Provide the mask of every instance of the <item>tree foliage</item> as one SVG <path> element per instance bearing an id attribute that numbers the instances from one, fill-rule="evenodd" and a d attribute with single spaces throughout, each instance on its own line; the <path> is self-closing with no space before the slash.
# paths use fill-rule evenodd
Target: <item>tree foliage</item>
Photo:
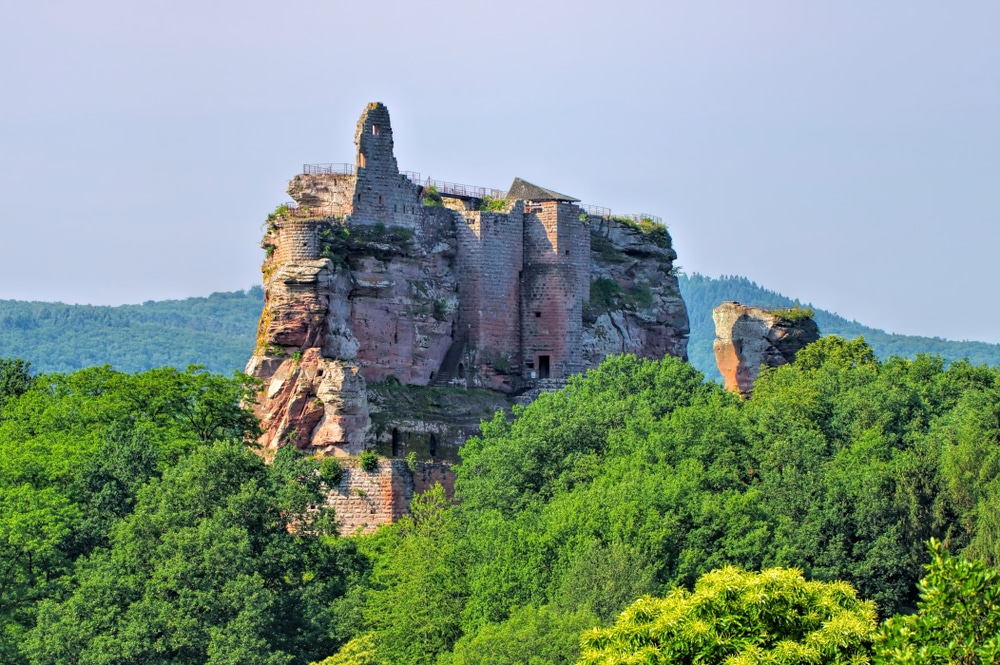
<path id="1" fill-rule="evenodd" d="M 916 614 L 893 617 L 886 622 L 877 640 L 877 662 L 886 663 L 977 665 L 1000 662 L 1000 574 L 994 569 L 988 569 L 982 562 L 951 556 L 939 541 L 932 539 L 928 547 L 932 558 L 927 567 L 927 575 L 919 582 L 920 600 Z"/>
<path id="2" fill-rule="evenodd" d="M 290 466 L 311 464 L 303 458 L 270 467 L 239 443 L 216 443 L 195 452 L 141 489 L 135 511 L 114 527 L 108 548 L 97 550 L 79 563 L 73 577 L 74 592 L 64 600 L 49 599 L 40 604 L 37 626 L 28 634 L 24 650 L 34 664 L 138 662 L 149 663 L 238 663 L 282 664 L 329 653 L 336 645 L 326 624 L 334 620 L 331 604 L 345 592 L 349 573 L 358 567 L 350 543 L 320 539 L 299 527 L 318 517 L 285 500 L 287 485 L 302 475 L 314 475 L 312 467 L 286 476 Z M 314 504 L 320 501 L 318 491 L 308 498 Z"/>
<path id="3" fill-rule="evenodd" d="M 876 614 L 873 602 L 859 600 L 855 591 L 846 582 L 807 582 L 799 570 L 771 569 L 756 574 L 728 567 L 701 576 L 691 591 L 675 587 L 664 598 L 645 597 L 630 605 L 612 626 L 583 633 L 581 665 L 623 665 L 627 663 L 669 664 L 720 663 L 731 665 L 866 663 L 876 627 Z"/>
<path id="4" fill-rule="evenodd" d="M 929 356 L 880 360 L 866 343 L 830 337 L 803 349 L 794 363 L 762 373 L 750 399 L 740 400 L 680 361 L 616 357 L 507 417 L 495 417 L 463 448 L 453 503 L 439 487 L 415 500 L 409 516 L 370 535 L 340 541 L 324 499 L 346 472 L 339 464 L 305 459 L 286 446 L 267 465 L 245 447 L 258 426 L 244 406 L 257 389 L 245 376 L 229 379 L 198 370 L 161 369 L 130 375 L 104 367 L 34 378 L 8 393 L 0 417 L 0 663 L 303 663 L 328 656 L 328 663 L 454 665 L 473 662 L 559 664 L 574 661 L 585 630 L 590 657 L 629 663 L 674 648 L 670 657 L 735 662 L 865 662 L 874 619 L 919 607 L 916 616 L 887 623 L 877 659 L 989 658 L 1000 534 L 1000 370 Z M 948 543 L 955 559 L 923 546 L 931 537 Z M 664 627 L 667 615 L 684 621 L 680 633 Z"/>
<path id="5" fill-rule="evenodd" d="M 268 468 L 245 447 L 259 432 L 256 420 L 244 405 L 257 386 L 245 377 L 227 378 L 192 368 L 185 372 L 167 368 L 130 375 L 99 366 L 67 375 L 41 375 L 5 403 L 0 430 L 0 661 L 5 663 L 124 662 L 122 653 L 171 653 L 168 642 L 200 643 L 207 658 L 209 642 L 217 663 L 243 652 L 260 652 L 259 630 L 273 630 L 277 615 L 301 638 L 288 638 L 269 651 L 294 655 L 327 653 L 342 641 L 329 627 L 349 575 L 355 575 L 359 559 L 339 545 L 319 549 L 333 517 L 313 510 L 325 488 L 315 463 L 289 457 L 294 450 L 283 451 Z M 231 629 L 212 637 L 223 617 Z M 178 648 L 176 662 L 184 662 L 184 649 Z M 306 637 L 317 646 L 302 647 Z M 323 582 L 304 584 L 320 575 Z"/>

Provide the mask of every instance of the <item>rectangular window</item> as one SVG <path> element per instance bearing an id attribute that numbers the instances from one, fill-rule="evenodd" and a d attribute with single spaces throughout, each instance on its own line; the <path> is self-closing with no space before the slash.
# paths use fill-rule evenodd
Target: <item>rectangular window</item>
<path id="1" fill-rule="evenodd" d="M 539 379 L 548 379 L 550 376 L 550 356 L 546 355 L 541 355 L 538 360 L 539 368 Z"/>

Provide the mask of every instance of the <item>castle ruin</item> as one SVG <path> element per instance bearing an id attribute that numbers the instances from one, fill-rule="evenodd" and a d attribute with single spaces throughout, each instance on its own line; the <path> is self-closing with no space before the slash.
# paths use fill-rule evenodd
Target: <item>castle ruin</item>
<path id="1" fill-rule="evenodd" d="M 644 217 L 631 219 L 581 205 L 578 200 L 517 178 L 506 192 L 430 181 L 397 168 L 388 109 L 380 103 L 369 104 L 356 125 L 354 165 L 308 165 L 288 183 L 293 202 L 279 207 L 269 218 L 262 245 L 268 253 L 263 266 L 265 298 L 256 347 L 246 371 L 265 382 L 256 407 L 266 432 L 260 441 L 266 451 L 290 444 L 320 454 L 353 456 L 373 447 L 389 458 L 415 453 L 424 460 L 454 459 L 461 442 L 477 431 L 480 419 L 542 390 L 559 388 L 570 376 L 595 366 L 609 354 L 626 352 L 649 358 L 686 357 L 688 321 L 672 264 L 676 257 L 665 228 Z M 458 387 L 468 391 L 457 395 L 439 389 Z"/>

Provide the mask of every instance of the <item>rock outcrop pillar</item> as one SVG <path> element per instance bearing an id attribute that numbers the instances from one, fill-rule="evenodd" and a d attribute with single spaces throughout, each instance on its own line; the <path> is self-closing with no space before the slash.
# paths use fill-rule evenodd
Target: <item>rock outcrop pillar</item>
<path id="1" fill-rule="evenodd" d="M 818 327 L 809 315 L 808 310 L 768 310 L 728 301 L 713 310 L 713 318 L 716 328 L 714 347 L 718 368 L 724 379 L 726 389 L 746 396 L 750 394 L 762 366 L 776 367 L 793 362 L 798 351 L 807 345 L 819 339 Z"/>

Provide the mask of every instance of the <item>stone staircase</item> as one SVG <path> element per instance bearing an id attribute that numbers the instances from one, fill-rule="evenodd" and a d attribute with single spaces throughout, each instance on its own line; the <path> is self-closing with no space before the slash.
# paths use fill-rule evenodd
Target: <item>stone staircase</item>
<path id="1" fill-rule="evenodd" d="M 428 385 L 434 387 L 446 387 L 455 376 L 456 371 L 464 355 L 466 340 L 463 338 L 453 342 L 446 354 L 439 369 L 431 380 Z"/>

